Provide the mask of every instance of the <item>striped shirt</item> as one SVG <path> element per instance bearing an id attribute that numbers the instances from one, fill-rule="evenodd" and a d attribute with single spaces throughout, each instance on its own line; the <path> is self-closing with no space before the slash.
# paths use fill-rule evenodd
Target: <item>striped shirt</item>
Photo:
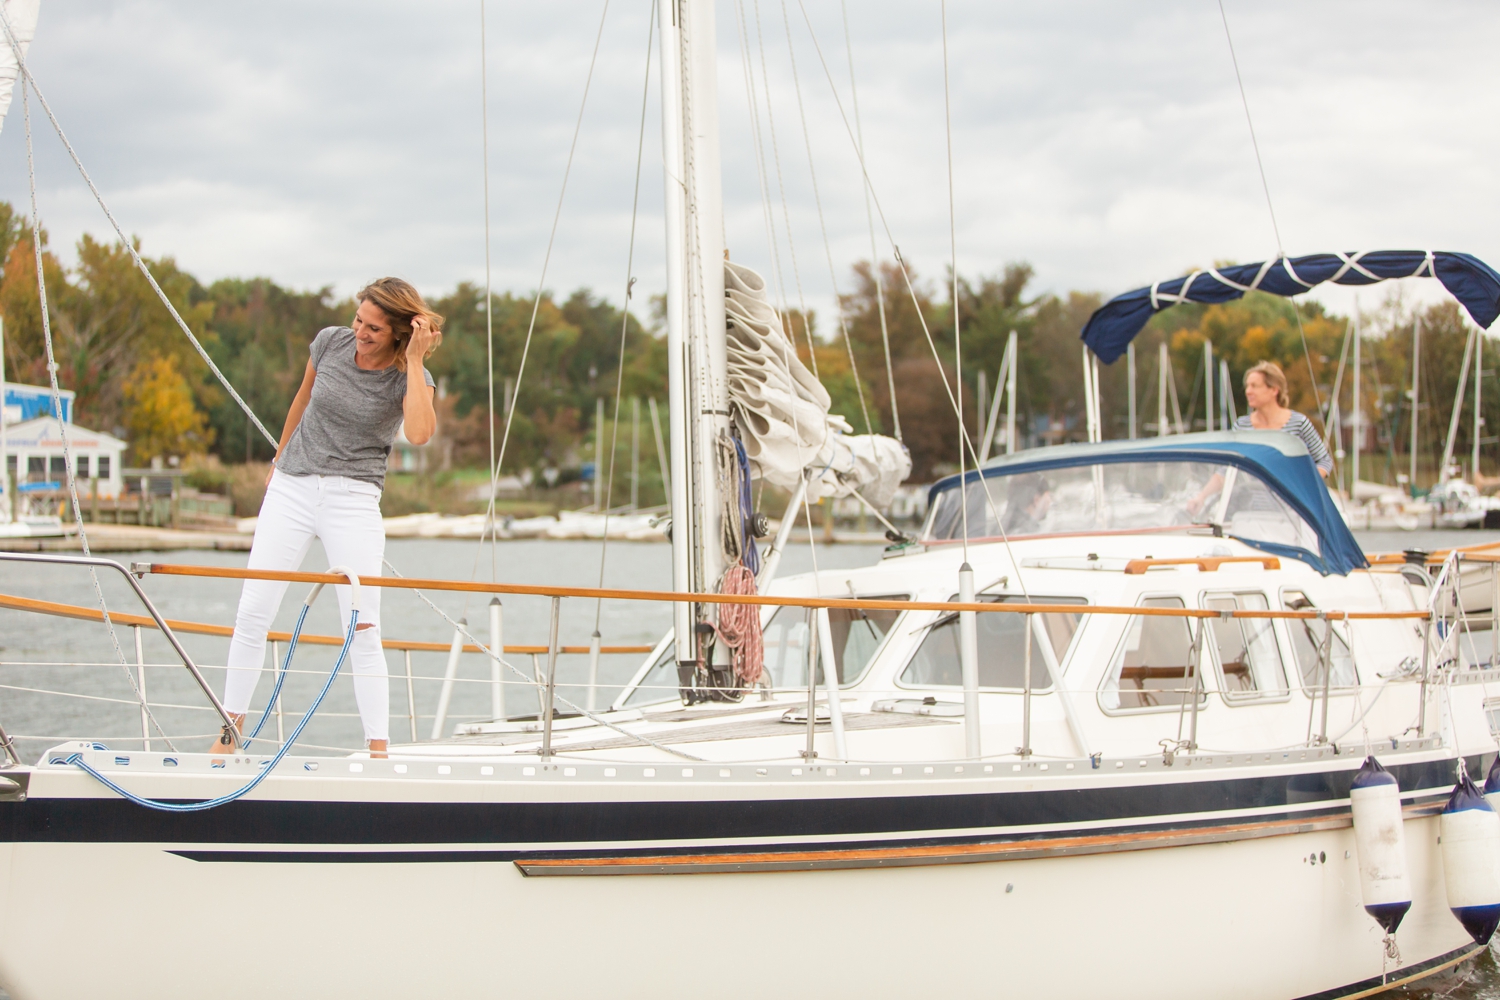
<path id="1" fill-rule="evenodd" d="M 1309 418 L 1299 412 L 1293 411 L 1280 429 L 1299 438 L 1305 445 L 1318 468 L 1325 473 L 1333 471 L 1333 460 L 1318 433 Z M 1234 425 L 1236 430 L 1254 430 L 1251 416 L 1247 414 L 1238 418 Z"/>

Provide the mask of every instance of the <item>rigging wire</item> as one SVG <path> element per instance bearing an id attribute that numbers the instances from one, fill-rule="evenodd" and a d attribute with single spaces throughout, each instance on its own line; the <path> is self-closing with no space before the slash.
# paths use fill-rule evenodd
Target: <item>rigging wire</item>
<path id="1" fill-rule="evenodd" d="M 817 39 L 804 0 L 797 0 L 846 130 L 857 156 L 863 176 L 887 240 L 891 243 L 894 257 L 903 278 L 917 318 L 935 362 L 950 403 L 956 414 L 960 412 L 952 387 L 943 368 L 929 327 L 923 314 L 906 264 L 894 239 L 878 195 L 869 176 L 867 163 L 839 94 L 826 58 Z M 1019 561 L 1015 559 L 1003 523 L 981 475 L 980 486 L 991 515 L 995 520 L 1023 593 L 1029 598 Z M 977 451 L 960 419 L 959 432 L 977 469 L 979 464 Z M 960 482 L 960 498 L 965 493 L 964 484 Z"/>
<path id="2" fill-rule="evenodd" d="M 536 325 L 541 301 L 545 293 L 545 283 L 576 150 L 608 12 L 610 0 L 604 0 L 585 84 L 567 158 L 561 186 L 545 252 L 536 292 L 517 370 L 515 387 L 505 421 L 491 484 L 492 496 L 497 487 L 497 478 L 505 456 Z"/>
<path id="3" fill-rule="evenodd" d="M 872 434 L 873 430 L 843 308 L 843 302 L 839 290 L 820 193 L 795 55 L 786 0 L 780 0 L 787 40 L 789 59 L 803 137 L 808 160 L 809 172 L 832 289 L 834 293 L 837 319 L 849 360 L 867 435 Z"/>
<path id="4" fill-rule="evenodd" d="M 902 440 L 902 434 L 897 403 L 882 279 L 870 201 L 870 190 L 867 181 L 862 186 L 862 193 L 867 219 L 871 251 L 870 265 L 875 288 L 894 433 L 898 442 Z M 863 162 L 863 139 L 846 0 L 840 0 L 842 19 L 848 64 L 856 137 L 856 146 L 859 157 Z"/>
<path id="5" fill-rule="evenodd" d="M 604 528 L 602 534 L 598 586 L 603 589 L 609 537 L 608 530 L 615 467 L 618 450 L 618 432 L 621 408 L 629 315 L 629 308 L 636 279 L 633 275 L 633 259 L 635 244 L 646 120 L 648 110 L 650 71 L 656 12 L 656 0 L 653 1 L 650 9 L 637 155 L 635 169 L 630 232 L 628 244 L 624 309 L 622 313 L 609 467 L 604 500 Z M 594 634 L 598 635 L 602 610 L 602 597 L 596 600 Z M 596 483 L 599 470 L 595 469 Z"/>
<path id="6" fill-rule="evenodd" d="M 955 380 L 958 384 L 955 412 L 960 433 L 959 452 L 959 491 L 962 520 L 964 562 L 968 562 L 969 527 L 968 508 L 965 485 L 966 479 L 966 460 L 964 450 L 967 437 L 963 416 L 961 330 L 958 269 L 956 263 L 956 224 L 953 169 L 950 81 L 946 0 L 940 3 L 943 65 L 947 178 L 949 211 L 951 299 L 953 318 L 955 361 Z M 981 476 L 980 489 L 988 494 Z"/>
<path id="7" fill-rule="evenodd" d="M 1218 5 L 1245 115 L 1260 178 L 1276 243 L 1278 259 L 1284 259 L 1286 255 L 1255 130 L 1223 0 L 1218 0 Z M 1315 398 L 1317 410 L 1321 413 L 1324 407 L 1300 312 L 1294 300 L 1289 296 L 1287 301 L 1295 319 Z"/>
<path id="8" fill-rule="evenodd" d="M 20 73 L 37 97 L 39 104 L 48 118 L 72 161 L 112 227 L 121 245 L 130 255 L 135 265 L 210 370 L 247 417 L 274 448 L 279 448 L 279 441 L 270 433 L 218 367 L 160 286 L 140 255 L 133 241 L 128 239 L 84 166 L 30 71 L 12 31 L 8 20 L 0 11 L 0 22 L 17 62 Z"/>
<path id="9" fill-rule="evenodd" d="M 761 77 L 765 93 L 767 123 L 771 140 L 772 156 L 775 167 L 789 254 L 804 332 L 809 351 L 809 361 L 815 378 L 820 380 L 814 344 L 797 260 L 779 148 L 769 83 L 769 75 L 766 62 L 763 32 L 760 14 L 759 0 L 753 0 L 755 13 L 757 41 L 762 68 Z"/>
<path id="10" fill-rule="evenodd" d="M 795 336 L 795 328 L 788 308 L 778 239 L 776 230 L 764 150 L 764 139 L 760 124 L 759 104 L 748 40 L 748 28 L 742 0 L 736 0 L 737 21 L 742 57 L 741 63 L 744 74 L 752 138 L 756 154 L 757 175 L 761 192 L 761 203 L 770 258 L 772 263 L 771 274 L 775 286 L 778 305 L 774 306 L 783 335 Z"/>
<path id="11" fill-rule="evenodd" d="M 484 225 L 486 351 L 487 365 L 487 422 L 490 490 L 484 525 L 491 535 L 491 582 L 496 581 L 498 538 L 494 527 L 495 517 L 497 477 L 495 430 L 495 407 L 492 266 L 491 224 L 488 145 L 486 0 L 479 0 L 481 73 L 481 123 Z M 484 533 L 481 529 L 481 546 Z"/>
<path id="12" fill-rule="evenodd" d="M 58 426 L 64 454 L 64 471 L 71 506 L 84 557 L 92 555 L 82 516 L 67 423 L 63 418 L 54 343 L 51 330 L 42 247 L 42 231 L 36 194 L 34 152 L 29 105 L 30 76 L 2 8 L 0 8 L 0 19 L 23 74 L 21 85 L 32 223 L 32 237 L 40 312 L 54 416 Z M 96 569 L 91 566 L 89 571 L 103 619 L 119 664 L 143 712 L 173 752 L 175 747 L 155 717 L 129 668 L 105 599 Z"/>

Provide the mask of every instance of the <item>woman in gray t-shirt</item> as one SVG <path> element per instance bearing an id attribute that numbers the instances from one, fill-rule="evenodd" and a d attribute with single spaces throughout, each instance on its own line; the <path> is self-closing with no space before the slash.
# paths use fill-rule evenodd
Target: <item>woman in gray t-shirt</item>
<path id="1" fill-rule="evenodd" d="M 304 379 L 290 407 L 256 528 L 248 568 L 291 572 L 299 569 L 315 537 L 321 541 L 331 565 L 346 568 L 361 577 L 381 574 L 385 537 L 379 504 L 389 454 L 399 428 L 413 444 L 425 444 L 436 430 L 432 378 L 422 363 L 440 343 L 443 318 L 430 310 L 411 284 L 396 278 L 382 278 L 361 290 L 352 327 L 326 327 L 313 340 Z M 241 725 L 263 666 L 266 635 L 287 586 L 286 582 L 247 580 L 243 587 L 228 658 L 224 705 Z M 380 637 L 380 588 L 361 587 L 358 631 L 348 654 L 366 742 L 371 754 L 383 756 L 388 746 L 389 693 L 386 665 Z M 342 623 L 350 617 L 349 586 L 337 586 Z M 227 753 L 231 748 L 227 730 L 211 750 Z"/>

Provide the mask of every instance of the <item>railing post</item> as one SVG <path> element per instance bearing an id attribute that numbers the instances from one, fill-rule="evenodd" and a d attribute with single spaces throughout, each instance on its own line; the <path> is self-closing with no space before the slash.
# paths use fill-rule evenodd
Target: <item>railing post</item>
<path id="1" fill-rule="evenodd" d="M 1033 622 L 1033 614 L 1028 612 L 1024 616 L 1025 625 L 1024 650 L 1022 734 L 1022 744 L 1018 749 L 1020 756 L 1026 760 L 1032 755 L 1031 742 L 1032 662 Z"/>
<path id="2" fill-rule="evenodd" d="M 601 638 L 600 632 L 595 628 L 590 639 L 587 699 L 586 705 L 589 711 L 594 711 L 596 707 L 596 697 Z"/>
<path id="3" fill-rule="evenodd" d="M 1491 639 L 1492 649 L 1489 664 L 1492 668 L 1500 664 L 1500 564 L 1492 561 L 1490 574 L 1491 578 Z"/>
<path id="4" fill-rule="evenodd" d="M 284 743 L 283 704 L 285 697 L 284 690 L 282 696 L 278 698 L 274 710 L 276 715 L 278 743 Z M 278 679 L 283 666 L 279 653 L 279 643 L 274 641 L 271 643 L 273 663 L 278 673 Z"/>
<path id="5" fill-rule="evenodd" d="M 1188 749 L 1191 753 L 1197 750 L 1197 730 L 1201 685 L 1201 674 L 1204 640 L 1207 629 L 1207 619 L 1197 619 L 1198 628 L 1191 648 L 1189 665 L 1194 679 L 1189 694 L 1191 699 Z"/>
<path id="6" fill-rule="evenodd" d="M 460 618 L 453 636 L 430 738 L 436 740 L 441 738 L 449 706 L 459 660 L 464 645 L 462 627 L 467 625 L 467 618 Z"/>
<path id="7" fill-rule="evenodd" d="M 507 719 L 504 698 L 502 657 L 504 652 L 502 606 L 499 596 L 492 598 L 489 607 L 489 613 L 491 666 L 491 712 L 495 721 L 503 722 Z"/>
<path id="8" fill-rule="evenodd" d="M 137 682 L 141 700 L 140 713 L 140 719 L 144 751 L 149 752 L 151 748 L 149 725 L 149 717 L 146 706 L 147 700 L 147 687 L 144 666 L 143 647 L 141 626 L 132 626 L 135 650 L 137 671 Z"/>
<path id="9" fill-rule="evenodd" d="M 558 656 L 558 636 L 560 612 L 560 598 L 555 596 L 551 598 L 551 608 L 549 630 L 548 663 L 544 701 L 542 706 L 543 726 L 543 739 L 541 755 L 544 760 L 550 758 L 557 660 Z"/>
<path id="10" fill-rule="evenodd" d="M 1323 663 L 1324 680 L 1323 687 L 1319 742 L 1320 746 L 1327 743 L 1327 727 L 1332 668 L 1331 654 L 1332 648 L 1332 620 L 1325 615 L 1324 619 L 1325 629 L 1321 656 Z"/>
<path id="11" fill-rule="evenodd" d="M 1417 735 L 1420 739 L 1425 736 L 1425 727 L 1427 704 L 1427 692 L 1429 680 L 1430 656 L 1430 642 L 1432 623 L 1431 613 L 1423 622 L 1422 637 L 1423 646 L 1422 653 L 1422 663 L 1419 702 L 1419 715 L 1417 725 Z"/>
<path id="12" fill-rule="evenodd" d="M 807 716 L 806 747 L 802 754 L 803 758 L 810 763 L 817 757 L 815 742 L 816 708 L 815 693 L 815 674 L 817 667 L 817 658 L 818 642 L 816 634 L 818 620 L 816 615 L 809 615 L 809 623 L 813 633 L 809 637 L 806 659 L 807 671 L 807 699 L 806 706 Z"/>
<path id="13" fill-rule="evenodd" d="M 405 674 L 408 699 L 408 708 L 410 735 L 411 740 L 414 744 L 418 740 L 417 721 L 414 700 L 413 674 L 411 650 L 406 650 L 404 654 Z M 278 726 L 280 721 L 278 713 Z"/>
<path id="14" fill-rule="evenodd" d="M 837 673 L 837 663 L 835 657 L 828 608 L 817 608 L 816 613 L 820 660 L 823 672 L 825 692 L 829 703 L 831 727 L 835 745 L 835 753 L 838 759 L 847 761 L 848 755 L 841 701 L 841 688 Z"/>
<path id="15" fill-rule="evenodd" d="M 960 654 L 963 687 L 965 755 L 975 760 L 982 755 L 978 685 L 977 630 L 977 614 L 972 611 L 959 611 L 959 626 Z M 975 599 L 973 572 L 969 564 L 965 561 L 959 569 L 959 598 L 961 603 L 973 603 Z"/>

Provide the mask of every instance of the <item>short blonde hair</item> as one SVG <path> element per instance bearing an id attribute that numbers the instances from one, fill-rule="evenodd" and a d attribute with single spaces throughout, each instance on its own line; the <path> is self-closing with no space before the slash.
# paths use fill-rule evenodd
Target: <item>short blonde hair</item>
<path id="1" fill-rule="evenodd" d="M 396 367 L 404 372 L 406 365 L 406 347 L 412 332 L 411 322 L 419 316 L 426 318 L 437 336 L 426 356 L 430 356 L 441 342 L 441 332 L 444 318 L 430 309 L 420 294 L 409 282 L 395 277 L 385 277 L 372 282 L 359 291 L 356 296 L 358 302 L 368 302 L 380 309 L 390 319 L 395 336 Z"/>
<path id="2" fill-rule="evenodd" d="M 1260 361 L 1245 372 L 1244 381 L 1246 385 L 1251 374 L 1259 373 L 1266 385 L 1276 391 L 1278 405 L 1289 408 L 1289 398 L 1287 378 L 1284 372 L 1279 365 L 1271 361 Z"/>

